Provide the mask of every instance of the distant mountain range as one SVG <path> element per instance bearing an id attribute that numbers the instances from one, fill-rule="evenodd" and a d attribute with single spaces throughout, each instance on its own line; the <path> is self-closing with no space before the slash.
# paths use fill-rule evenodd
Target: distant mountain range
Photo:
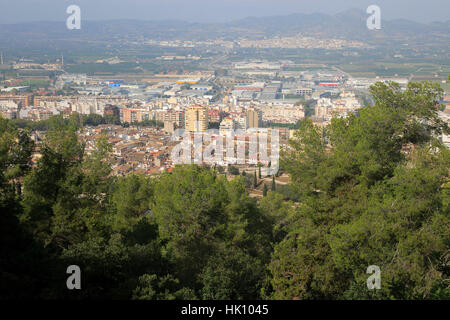
<path id="1" fill-rule="evenodd" d="M 315 14 L 293 14 L 286 16 L 277 16 L 261 18 L 250 18 L 234 22 L 230 26 L 246 27 L 250 29 L 263 31 L 266 34 L 278 35 L 285 34 L 293 34 L 300 33 L 329 38 L 344 38 L 350 40 L 371 40 L 379 38 L 392 37 L 414 37 L 428 35 L 426 36 L 446 37 L 450 37 L 450 21 L 430 24 L 427 25 L 407 20 L 382 20 L 382 29 L 374 31 L 367 28 L 366 22 L 369 16 L 363 11 L 353 9 L 335 15 Z"/>
<path id="2" fill-rule="evenodd" d="M 364 11 L 354 9 L 334 15 L 318 14 L 293 14 L 285 16 L 257 17 L 251 17 L 227 23 L 191 23 L 179 21 L 142 21 L 122 20 L 100 21 L 82 21 L 81 30 L 68 30 L 63 22 L 38 22 L 4 25 L 0 25 L 0 46 L 4 47 L 9 42 L 27 42 L 51 40 L 74 39 L 107 41 L 111 40 L 126 39 L 133 41 L 141 38 L 160 40 L 199 40 L 216 39 L 235 40 L 241 38 L 259 39 L 264 37 L 301 35 L 322 38 L 333 38 L 362 41 L 373 44 L 381 43 L 388 44 L 392 41 L 396 44 L 400 41 L 420 44 L 437 42 L 450 44 L 450 21 L 424 24 L 406 20 L 382 20 L 382 30 L 368 30 L 366 23 L 368 16 Z"/>

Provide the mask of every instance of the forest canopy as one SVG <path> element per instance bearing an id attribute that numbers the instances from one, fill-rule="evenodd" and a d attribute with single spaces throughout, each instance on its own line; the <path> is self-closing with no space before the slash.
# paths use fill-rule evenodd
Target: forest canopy
<path id="1" fill-rule="evenodd" d="M 439 119 L 441 88 L 429 82 L 411 83 L 402 91 L 398 85 L 378 83 L 370 88 L 374 103 L 345 118 L 334 118 L 326 129 L 319 128 L 308 119 L 301 121 L 289 145 L 282 153 L 281 166 L 290 176 L 289 201 L 278 189 L 267 190 L 261 200 L 249 197 L 244 176 L 236 175 L 230 182 L 217 169 L 192 165 L 176 166 L 172 172 L 153 177 L 143 175 L 113 176 L 107 159 L 111 149 L 106 137 L 100 138 L 93 153 L 86 155 L 84 144 L 78 139 L 79 117 L 54 117 L 46 123 L 47 132 L 39 147 L 41 156 L 33 165 L 31 158 L 34 147 L 29 128 L 19 128 L 11 121 L 0 118 L 0 247 L 0 298 L 69 299 L 420 299 L 449 299 L 450 197 L 449 181 L 450 153 L 438 138 L 440 134 L 449 132 L 448 125 Z M 83 272 L 82 290 L 69 291 L 66 287 L 66 267 L 73 264 L 79 266 Z M 381 290 L 368 290 L 366 270 L 371 264 L 381 268 Z"/>

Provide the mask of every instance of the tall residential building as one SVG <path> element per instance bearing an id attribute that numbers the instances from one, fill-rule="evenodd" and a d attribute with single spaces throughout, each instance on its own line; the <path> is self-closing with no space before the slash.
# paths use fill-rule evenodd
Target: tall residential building
<path id="1" fill-rule="evenodd" d="M 247 111 L 248 124 L 249 128 L 258 128 L 262 126 L 262 112 L 253 108 L 249 108 Z"/>
<path id="2" fill-rule="evenodd" d="M 209 123 L 219 123 L 225 118 L 227 114 L 224 112 L 217 109 L 209 109 L 208 112 L 208 119 Z"/>
<path id="3" fill-rule="evenodd" d="M 248 119 L 246 115 L 241 115 L 237 118 L 236 123 L 237 121 L 237 128 L 244 130 L 247 130 L 249 128 Z"/>
<path id="4" fill-rule="evenodd" d="M 185 111 L 185 129 L 191 132 L 202 132 L 208 130 L 208 108 L 203 106 L 197 105 L 192 105 L 194 106 L 187 107 Z"/>
<path id="5" fill-rule="evenodd" d="M 221 121 L 219 129 L 220 135 L 225 136 L 229 134 L 235 130 L 236 128 L 237 130 L 237 124 L 231 117 L 227 117 Z"/>
<path id="6" fill-rule="evenodd" d="M 121 121 L 128 123 L 142 122 L 148 120 L 152 120 L 153 118 L 153 111 L 145 109 L 137 108 L 123 108 L 121 110 L 122 112 L 122 116 L 123 120 Z"/>
<path id="7" fill-rule="evenodd" d="M 182 110 L 175 110 L 169 109 L 171 110 L 157 110 L 155 113 L 155 120 L 162 122 L 173 122 L 177 125 L 176 126 L 180 128 L 184 126 L 185 122 L 185 118 L 184 111 Z"/>
<path id="8" fill-rule="evenodd" d="M 3 95 L 0 95 L 0 101 L 13 101 L 22 107 L 25 107 L 30 105 L 31 98 L 32 96 L 27 94 L 21 95 L 9 94 L 5 95 L 1 94 Z"/>

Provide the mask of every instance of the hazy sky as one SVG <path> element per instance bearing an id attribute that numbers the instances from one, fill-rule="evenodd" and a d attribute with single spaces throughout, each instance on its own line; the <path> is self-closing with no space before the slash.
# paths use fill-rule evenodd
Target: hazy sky
<path id="1" fill-rule="evenodd" d="M 73 4 L 79 5 L 82 13 L 82 19 L 91 20 L 118 19 L 161 20 L 172 19 L 196 22 L 228 21 L 253 16 L 283 15 L 293 13 L 310 13 L 317 12 L 333 14 L 352 8 L 356 8 L 364 10 L 371 4 L 379 5 L 382 11 L 382 18 L 389 19 L 404 18 L 421 22 L 442 21 L 450 20 L 450 0 L 297 0 L 0 0 L 0 24 L 35 21 L 63 21 L 68 16 L 65 11 L 68 5 Z"/>

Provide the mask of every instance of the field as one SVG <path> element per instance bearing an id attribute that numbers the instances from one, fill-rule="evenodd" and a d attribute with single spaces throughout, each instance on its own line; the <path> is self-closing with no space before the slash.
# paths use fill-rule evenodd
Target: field
<path id="1" fill-rule="evenodd" d="M 450 73 L 450 65 L 443 65 L 428 63 L 386 63 L 364 64 L 354 64 L 350 63 L 337 66 L 342 70 L 355 77 L 374 77 L 378 76 L 383 77 L 410 77 L 416 80 L 429 80 L 433 79 L 438 80 L 443 80 L 447 78 Z"/>

